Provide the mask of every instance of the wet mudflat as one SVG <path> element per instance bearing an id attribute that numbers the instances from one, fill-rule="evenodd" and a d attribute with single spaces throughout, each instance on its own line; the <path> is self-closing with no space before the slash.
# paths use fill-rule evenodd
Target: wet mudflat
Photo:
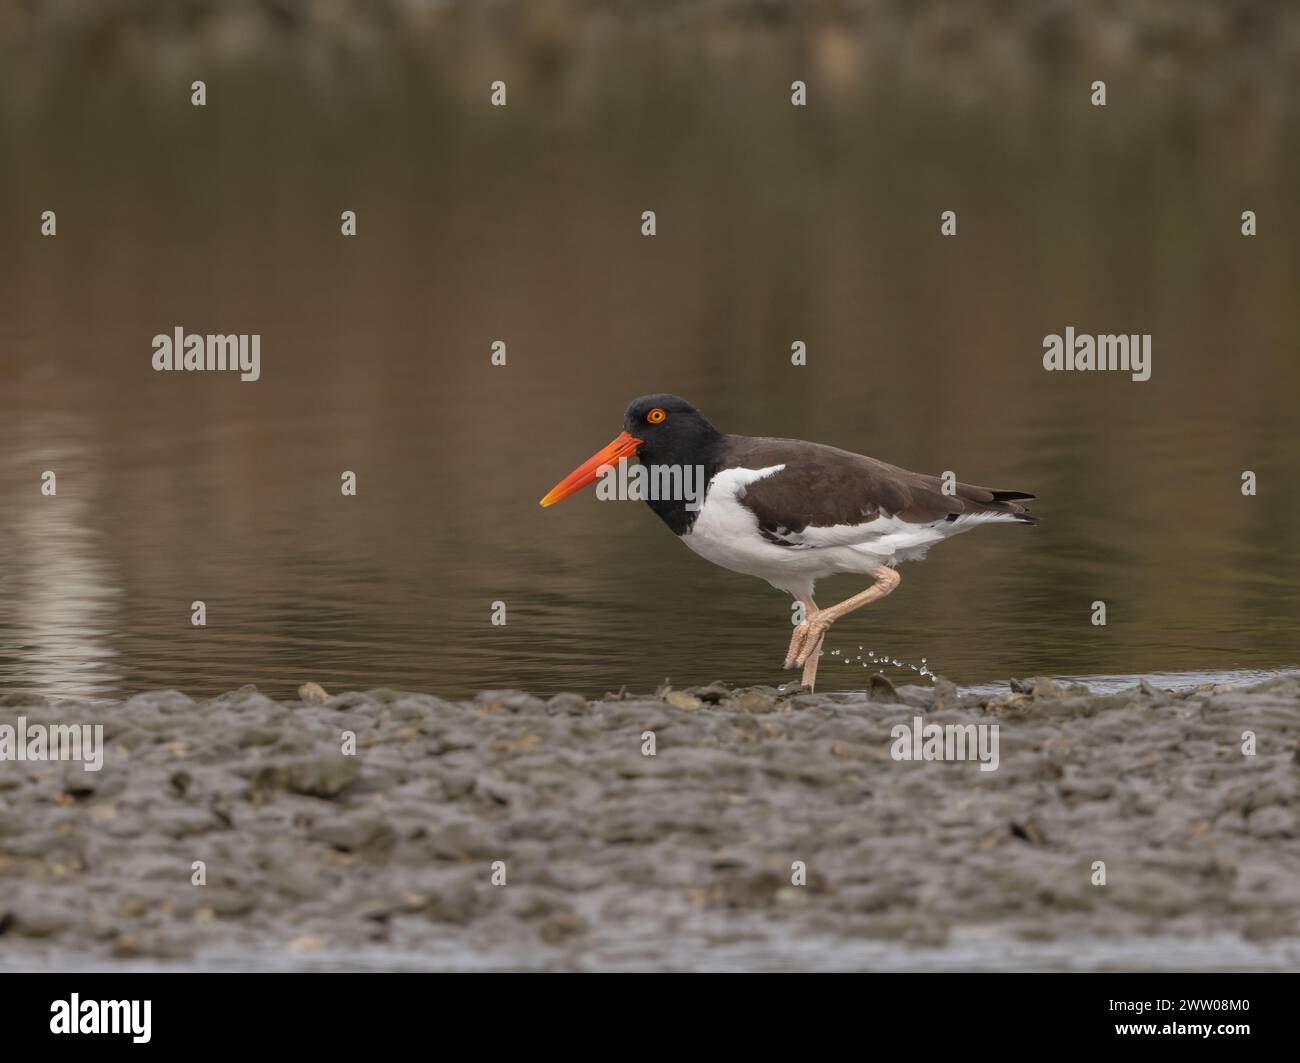
<path id="1" fill-rule="evenodd" d="M 248 687 L 203 702 L 169 691 L 112 703 L 50 702 L 11 695 L 0 701 L 0 724 L 103 723 L 108 752 L 97 774 L 74 763 L 0 763 L 0 965 L 12 967 L 697 969 L 701 968 L 1300 967 L 1300 676 L 1283 676 L 1245 689 L 1217 684 L 1175 694 L 1148 684 L 1104 695 L 1045 679 L 995 693 L 961 694 L 947 683 L 898 689 L 876 678 L 866 693 L 817 695 L 718 686 L 598 699 L 488 691 L 466 702 L 385 690 L 277 702 Z M 999 763 L 894 760 L 893 727 L 923 723 L 998 725 Z M 806 885 L 791 884 L 795 861 L 806 866 Z M 1256 755 L 1243 755 L 1243 733 L 1255 734 Z M 350 731 L 357 753 L 340 752 Z M 656 756 L 642 754 L 652 730 Z"/>

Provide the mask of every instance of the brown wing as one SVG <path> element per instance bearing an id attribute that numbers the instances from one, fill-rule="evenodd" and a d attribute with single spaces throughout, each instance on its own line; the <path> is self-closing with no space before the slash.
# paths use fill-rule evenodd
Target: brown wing
<path id="1" fill-rule="evenodd" d="M 740 501 L 757 515 L 760 531 L 770 540 L 788 545 L 811 545 L 793 538 L 808 527 L 847 527 L 839 543 L 852 542 L 850 527 L 865 524 L 882 515 L 918 524 L 954 520 L 965 514 L 1004 514 L 1032 524 L 1034 519 L 1016 499 L 1033 499 L 1034 495 L 958 483 L 952 496 L 944 493 L 941 478 L 919 474 L 867 457 L 824 445 L 784 439 L 728 436 L 721 468 L 764 468 L 782 464 L 785 468 L 748 486 Z"/>

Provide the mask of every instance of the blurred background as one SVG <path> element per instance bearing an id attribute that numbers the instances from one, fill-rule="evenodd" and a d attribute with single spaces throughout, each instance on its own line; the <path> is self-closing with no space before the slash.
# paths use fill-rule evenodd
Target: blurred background
<path id="1" fill-rule="evenodd" d="M 541 511 L 540 495 L 619 430 L 626 402 L 651 390 L 683 394 L 727 431 L 812 438 L 925 472 L 1038 493 L 1038 528 L 983 528 L 904 568 L 901 593 L 837 626 L 827 648 L 885 652 L 969 684 L 1017 675 L 1269 669 L 1299 662 L 1297 399 L 1300 389 L 1300 6 L 1278 2 L 680 2 L 171 2 L 0 2 L 0 691 L 109 697 L 169 686 L 202 696 L 252 682 L 277 697 L 312 679 L 332 690 L 389 686 L 460 696 L 481 688 L 647 690 L 662 682 L 780 683 L 791 614 L 787 596 L 692 556 L 643 505 L 598 503 L 590 493 Z M 1043 372 L 1042 339 L 1065 329 L 1153 334 L 1153 378 Z M 174 329 L 262 335 L 262 377 L 153 372 L 151 337 Z M 826 660 L 825 689 L 861 687 L 867 672 Z M 844 576 L 819 588 L 824 605 L 862 589 Z M 508 107 L 488 105 L 493 80 L 508 83 Z M 359 236 L 340 235 L 341 211 L 357 211 Z M 641 211 L 657 211 L 658 236 L 640 236 Z M 342 470 L 358 473 L 358 497 L 340 495 Z M 957 212 L 958 236 L 940 236 L 941 211 Z M 1259 236 L 1241 236 L 1241 211 L 1257 212 Z M 808 83 L 808 107 L 790 106 L 793 80 Z M 207 627 L 190 626 L 191 601 L 207 602 Z M 1242 471 L 1258 473 L 1258 497 L 1240 494 Z M 1108 626 L 1090 624 L 1092 601 L 1108 602 Z M 808 366 L 790 366 L 793 341 L 808 343 Z M 1090 105 L 1092 81 L 1107 82 L 1107 107 Z M 202 79 L 208 106 L 190 106 L 190 82 Z M 58 473 L 57 497 L 39 493 L 45 469 Z M 496 339 L 508 343 L 508 366 L 489 364 Z M 40 235 L 44 210 L 57 212 L 57 237 Z M 506 627 L 489 624 L 495 600 L 508 607 Z"/>

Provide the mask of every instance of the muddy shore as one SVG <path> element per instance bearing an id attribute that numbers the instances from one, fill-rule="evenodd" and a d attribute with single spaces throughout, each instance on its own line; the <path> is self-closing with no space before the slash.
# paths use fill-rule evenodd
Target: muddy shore
<path id="1" fill-rule="evenodd" d="M 75 763 L 0 762 L 0 965 L 9 967 L 697 969 L 701 968 L 1300 967 L 1300 675 L 1243 689 L 1215 685 L 1176 694 L 1146 685 L 1109 695 L 1035 679 L 998 694 L 961 695 L 948 683 L 898 689 L 876 677 L 867 693 L 822 695 L 714 686 L 640 696 L 537 698 L 521 692 L 486 692 L 464 703 L 386 689 L 278 702 L 248 687 L 205 702 L 167 691 L 110 704 L 0 697 L 0 724 L 102 723 L 107 751 L 99 773 Z M 924 723 L 998 725 L 999 763 L 894 760 L 892 727 Z M 1243 733 L 1254 732 L 1256 755 L 1243 754 Z M 806 867 L 806 885 L 794 884 L 796 861 Z M 652 730 L 656 755 L 642 753 Z M 341 752 L 352 732 L 356 755 Z"/>

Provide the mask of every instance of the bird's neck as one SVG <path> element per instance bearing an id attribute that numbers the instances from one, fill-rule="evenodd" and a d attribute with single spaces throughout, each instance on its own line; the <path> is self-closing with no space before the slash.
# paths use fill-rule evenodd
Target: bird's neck
<path id="1" fill-rule="evenodd" d="M 669 446 L 643 447 L 637 456 L 657 487 L 671 486 L 674 490 L 657 492 L 668 497 L 646 497 L 647 504 L 679 537 L 690 531 L 704 503 L 708 483 L 721 466 L 723 436 L 715 430 L 692 439 L 675 441 Z"/>

